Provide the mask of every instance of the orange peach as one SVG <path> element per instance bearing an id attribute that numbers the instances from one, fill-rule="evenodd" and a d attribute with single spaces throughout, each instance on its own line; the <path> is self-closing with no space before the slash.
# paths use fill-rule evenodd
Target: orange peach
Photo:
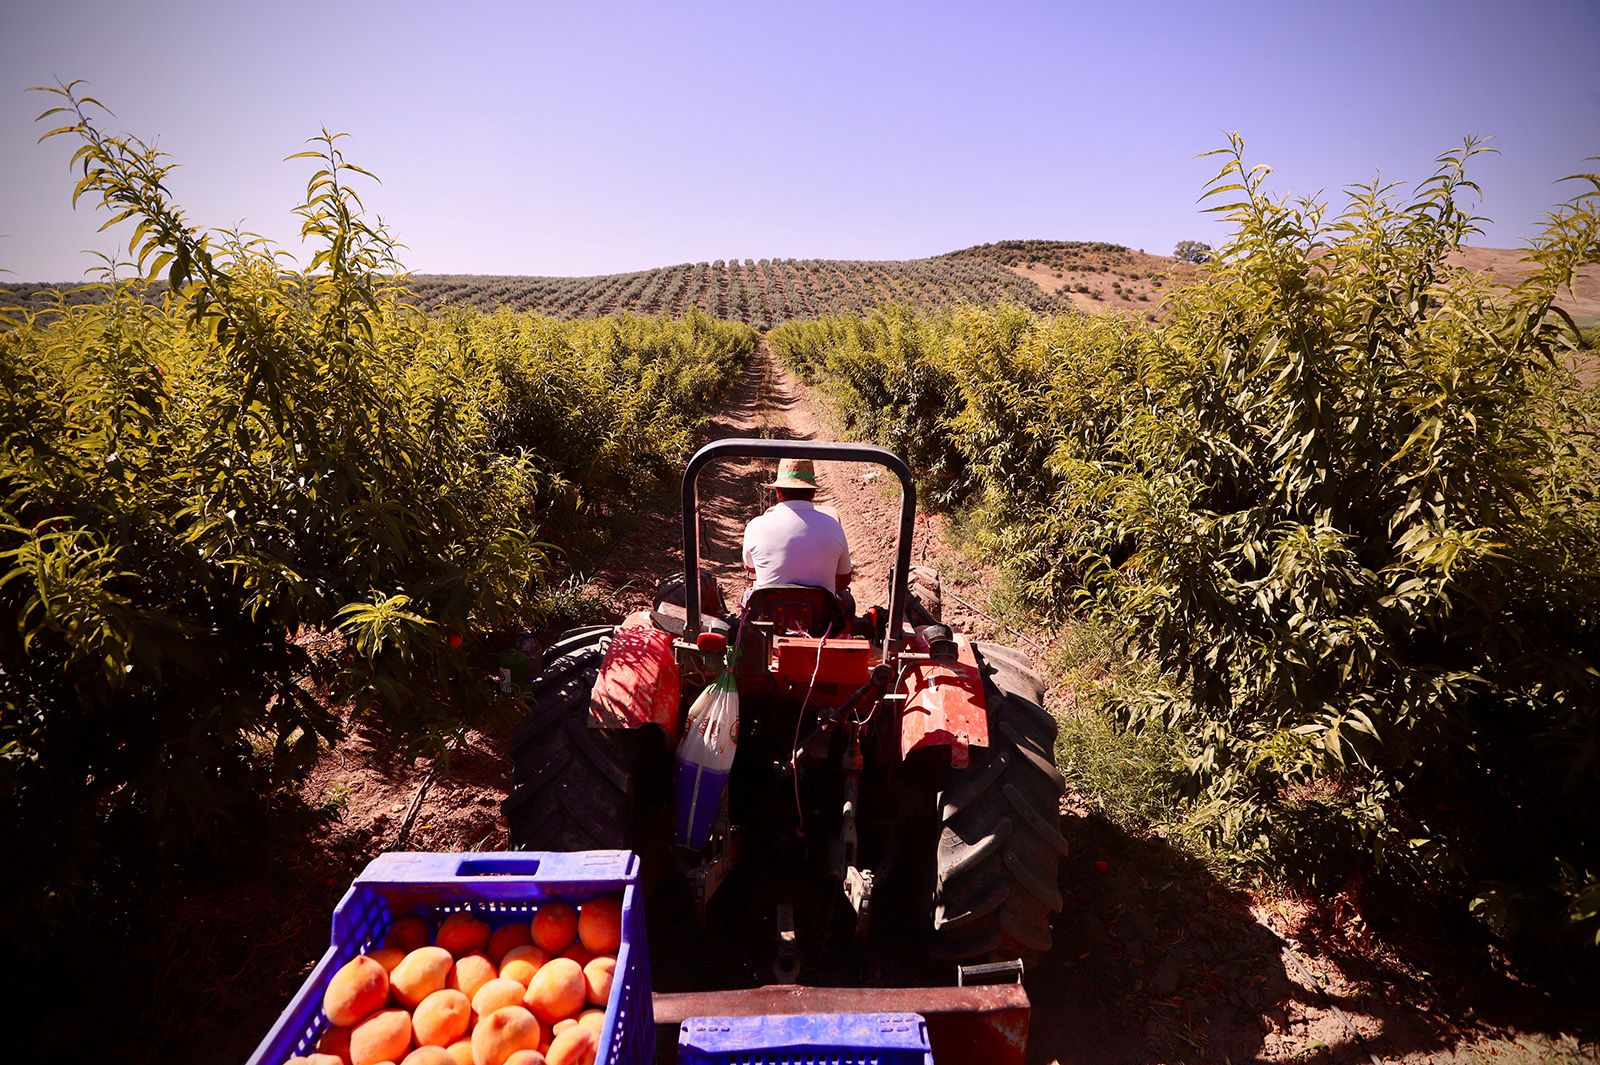
<path id="1" fill-rule="evenodd" d="M 534 943 L 548 954 L 558 954 L 575 942 L 577 935 L 578 913 L 571 905 L 555 902 L 546 904 L 537 911 L 531 923 L 531 935 Z"/>
<path id="2" fill-rule="evenodd" d="M 317 1052 L 339 1058 L 346 1065 L 350 1064 L 351 1028 L 334 1026 L 324 1031 L 318 1041 Z"/>
<path id="3" fill-rule="evenodd" d="M 536 1050 L 540 1042 L 541 1032 L 539 1023 L 529 1011 L 516 1005 L 493 1011 L 480 1020 L 473 1032 L 471 1041 L 473 1065 L 503 1065 L 512 1054 L 520 1050 Z"/>
<path id="4" fill-rule="evenodd" d="M 578 1025 L 562 1033 L 554 1038 L 546 1055 L 547 1065 L 593 1065 L 599 1048 L 598 1034 L 586 1027 Z"/>
<path id="5" fill-rule="evenodd" d="M 578 937 L 584 947 L 596 954 L 616 953 L 621 943 L 621 900 L 613 895 L 590 900 L 582 905 L 579 916 Z"/>
<path id="6" fill-rule="evenodd" d="M 456 960 L 447 981 L 447 987 L 459 990 L 470 999 L 482 985 L 497 976 L 496 967 L 487 955 L 480 953 L 464 955 Z"/>
<path id="7" fill-rule="evenodd" d="M 506 1006 L 522 1006 L 526 988 L 515 980 L 497 978 L 487 982 L 478 989 L 472 1000 L 472 1008 L 481 1018 Z"/>
<path id="8" fill-rule="evenodd" d="M 499 976 L 516 980 L 526 986 L 530 984 L 534 975 L 547 961 L 547 955 L 537 947 L 529 945 L 514 948 L 507 953 L 500 963 Z"/>
<path id="9" fill-rule="evenodd" d="M 503 964 L 505 956 L 511 949 L 532 944 L 529 922 L 520 921 L 500 927 L 491 934 L 486 953 L 498 964 Z"/>
<path id="10" fill-rule="evenodd" d="M 472 1009 L 469 999 L 461 990 L 445 989 L 431 994 L 418 1005 L 414 1013 L 412 1022 L 417 1045 L 444 1047 L 467 1036 L 471 1021 Z"/>
<path id="11" fill-rule="evenodd" d="M 575 961 L 581 967 L 586 965 L 597 956 L 581 944 L 575 942 L 558 956 Z"/>
<path id="12" fill-rule="evenodd" d="M 430 994 L 445 987 L 455 961 L 448 951 L 438 946 L 424 946 L 410 952 L 389 975 L 390 983 L 396 1001 L 407 1008 L 414 1008 Z"/>
<path id="13" fill-rule="evenodd" d="M 458 958 L 467 954 L 483 952 L 487 946 L 490 936 L 490 929 L 488 924 L 469 913 L 459 912 L 448 916 L 441 925 L 435 938 L 435 945 L 442 947 Z"/>
<path id="14" fill-rule="evenodd" d="M 611 957 L 597 957 L 584 966 L 583 973 L 588 1001 L 597 1006 L 603 1007 L 608 1003 L 614 979 L 616 960 Z"/>
<path id="15" fill-rule="evenodd" d="M 606 1015 L 604 1010 L 596 1009 L 590 1009 L 579 1015 L 578 1024 L 590 1028 L 598 1034 L 602 1033 Z"/>
<path id="16" fill-rule="evenodd" d="M 285 1065 L 342 1065 L 342 1060 L 337 1055 L 318 1053 L 307 1055 L 297 1055 L 288 1059 Z"/>
<path id="17" fill-rule="evenodd" d="M 399 1065 L 455 1065 L 452 1057 L 443 1047 L 427 1045 L 419 1047 L 408 1054 Z"/>
<path id="18" fill-rule="evenodd" d="M 523 998 L 523 1003 L 543 1025 L 552 1025 L 557 1021 L 573 1016 L 581 1011 L 587 1001 L 587 989 L 581 967 L 572 959 L 558 958 L 549 962 L 536 973 Z"/>
<path id="19" fill-rule="evenodd" d="M 445 1048 L 452 1061 L 453 1065 L 473 1065 L 470 1039 L 458 1041 Z"/>
<path id="20" fill-rule="evenodd" d="M 383 965 L 369 957 L 362 955 L 352 959 L 335 972 L 324 993 L 323 1008 L 328 1019 L 334 1026 L 351 1026 L 383 1007 L 387 1002 L 389 991 L 389 976 Z"/>
<path id="21" fill-rule="evenodd" d="M 396 1062 L 403 1058 L 412 1045 L 411 1015 L 403 1009 L 387 1009 L 374 1014 L 353 1029 L 351 1036 L 351 1065 L 377 1065 L 382 1062 Z"/>
<path id="22" fill-rule="evenodd" d="M 376 948 L 368 951 L 366 956 L 380 963 L 384 968 L 386 973 L 392 972 L 409 951 L 396 947 L 385 946 Z"/>
<path id="23" fill-rule="evenodd" d="M 410 916 L 397 919 L 391 926 L 385 940 L 385 945 L 397 948 L 408 953 L 431 943 L 432 935 L 428 924 L 417 917 Z"/>

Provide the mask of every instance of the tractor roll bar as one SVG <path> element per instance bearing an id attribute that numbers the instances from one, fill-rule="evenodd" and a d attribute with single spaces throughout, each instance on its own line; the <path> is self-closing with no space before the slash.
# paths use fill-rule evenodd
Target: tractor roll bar
<path id="1" fill-rule="evenodd" d="M 893 653 L 903 619 L 916 509 L 915 488 L 910 468 L 902 458 L 883 447 L 867 444 L 743 438 L 732 438 L 711 442 L 697 451 L 686 466 L 682 485 L 686 610 L 685 640 L 693 642 L 699 631 L 700 615 L 698 478 L 703 468 L 717 460 L 736 458 L 806 458 L 823 461 L 874 463 L 893 472 L 900 481 L 902 492 L 898 541 L 891 583 L 888 624 L 883 647 L 886 656 Z"/>

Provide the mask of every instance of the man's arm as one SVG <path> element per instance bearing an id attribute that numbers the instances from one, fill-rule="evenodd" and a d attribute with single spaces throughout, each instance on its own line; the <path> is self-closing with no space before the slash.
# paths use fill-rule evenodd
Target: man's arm
<path id="1" fill-rule="evenodd" d="M 853 579 L 854 571 L 853 562 L 850 555 L 847 539 L 841 535 L 841 551 L 837 567 L 836 578 L 836 592 L 841 593 L 846 589 Z M 844 532 L 841 525 L 841 534 Z"/>

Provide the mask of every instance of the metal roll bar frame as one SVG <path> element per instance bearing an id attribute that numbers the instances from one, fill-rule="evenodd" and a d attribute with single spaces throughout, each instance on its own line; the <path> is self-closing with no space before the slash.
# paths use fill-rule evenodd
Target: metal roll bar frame
<path id="1" fill-rule="evenodd" d="M 686 625 L 682 640 L 693 643 L 700 630 L 700 543 L 698 477 L 704 468 L 715 461 L 738 458 L 807 458 L 816 461 L 850 462 L 876 464 L 893 472 L 900 481 L 902 493 L 898 539 L 890 589 L 889 616 L 882 649 L 886 658 L 897 652 L 903 620 L 916 510 L 915 486 L 909 466 L 901 457 L 882 447 L 868 444 L 737 438 L 709 442 L 695 453 L 685 468 L 682 485 Z"/>

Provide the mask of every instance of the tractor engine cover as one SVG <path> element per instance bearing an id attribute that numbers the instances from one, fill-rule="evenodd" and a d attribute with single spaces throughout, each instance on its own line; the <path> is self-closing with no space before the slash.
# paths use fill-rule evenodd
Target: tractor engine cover
<path id="1" fill-rule="evenodd" d="M 771 641 L 773 673 L 779 678 L 801 686 L 814 684 L 855 688 L 866 683 L 869 677 L 871 646 L 867 639 L 853 638 L 819 639 L 810 637 L 778 636 Z"/>

